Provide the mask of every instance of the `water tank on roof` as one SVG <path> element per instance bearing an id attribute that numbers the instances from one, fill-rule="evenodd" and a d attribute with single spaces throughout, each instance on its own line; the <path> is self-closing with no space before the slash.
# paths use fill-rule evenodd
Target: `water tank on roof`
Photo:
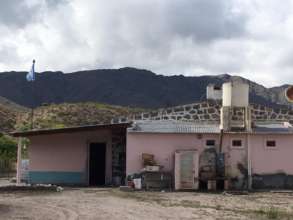
<path id="1" fill-rule="evenodd" d="M 228 82 L 223 84 L 222 89 L 223 94 L 222 103 L 223 106 L 246 107 L 249 105 L 249 85 L 245 83 L 239 82 Z"/>
<path id="2" fill-rule="evenodd" d="M 221 100 L 222 98 L 222 88 L 219 86 L 217 86 L 213 84 L 209 84 L 206 89 L 206 94 L 207 100 Z"/>

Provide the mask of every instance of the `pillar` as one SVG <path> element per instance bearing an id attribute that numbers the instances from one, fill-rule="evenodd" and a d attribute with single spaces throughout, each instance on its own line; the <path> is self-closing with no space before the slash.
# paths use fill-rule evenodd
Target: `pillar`
<path id="1" fill-rule="evenodd" d="M 22 138 L 19 137 L 18 140 L 17 156 L 17 169 L 16 182 L 17 186 L 19 184 L 21 184 L 21 169 L 22 165 L 21 161 L 22 155 L 21 157 L 22 151 Z"/>

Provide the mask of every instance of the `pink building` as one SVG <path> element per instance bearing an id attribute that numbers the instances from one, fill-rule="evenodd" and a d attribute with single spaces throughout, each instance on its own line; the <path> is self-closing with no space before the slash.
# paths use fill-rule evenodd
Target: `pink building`
<path id="1" fill-rule="evenodd" d="M 16 132 L 12 134 L 17 137 L 25 137 L 29 139 L 30 143 L 28 147 L 29 165 L 29 183 L 50 183 L 72 185 L 109 185 L 113 183 L 120 184 L 125 176 L 125 161 L 126 129 L 130 124 L 128 123 L 121 123 L 119 124 L 98 125 L 58 129 L 41 130 L 22 132 Z"/>
<path id="2" fill-rule="evenodd" d="M 142 169 L 141 158 L 142 152 L 155 155 L 156 160 L 162 165 L 164 170 L 174 172 L 175 164 L 175 152 L 179 150 L 196 150 L 199 158 L 199 163 L 196 171 L 200 181 L 203 180 L 203 185 L 207 184 L 208 180 L 217 180 L 217 157 L 219 154 L 221 144 L 221 151 L 224 155 L 224 171 L 218 181 L 227 180 L 230 188 L 237 189 L 241 189 L 249 187 L 255 188 L 293 188 L 293 164 L 290 158 L 293 153 L 293 130 L 282 123 L 268 124 L 260 124 L 252 129 L 250 132 L 235 132 L 229 131 L 221 133 L 218 125 L 205 125 L 183 122 L 173 122 L 167 121 L 161 122 L 152 121 L 136 123 L 136 129 L 130 128 L 127 133 L 126 166 L 126 174 L 138 172 Z M 205 176 L 211 176 L 207 179 Z"/>
<path id="3" fill-rule="evenodd" d="M 125 183 L 126 176 L 141 172 L 144 167 L 142 163 L 142 153 L 152 154 L 163 172 L 170 172 L 173 176 L 175 189 L 203 189 L 208 187 L 210 183 L 216 183 L 218 188 L 243 189 L 251 188 L 255 189 L 266 188 L 293 188 L 293 163 L 290 159 L 293 154 L 293 130 L 284 111 L 277 112 L 264 107 L 256 110 L 248 101 L 248 85 L 240 83 L 225 83 L 220 92 L 217 86 L 217 99 L 222 92 L 222 103 L 211 101 L 207 103 L 170 108 L 134 116 L 134 119 L 122 119 L 131 123 L 119 123 L 71 128 L 20 132 L 12 133 L 17 137 L 25 137 L 30 140 L 29 151 L 29 183 L 45 183 L 91 185 L 119 185 Z M 209 100 L 213 93 L 209 87 Z M 220 107 L 220 114 L 216 113 Z M 286 112 L 289 116 L 292 112 Z M 266 111 L 270 113 L 261 113 Z"/>

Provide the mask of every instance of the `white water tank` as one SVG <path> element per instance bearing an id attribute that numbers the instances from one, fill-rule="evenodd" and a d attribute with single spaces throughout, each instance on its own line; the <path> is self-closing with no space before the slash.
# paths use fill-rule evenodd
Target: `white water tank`
<path id="1" fill-rule="evenodd" d="M 249 86 L 247 83 L 239 82 L 228 82 L 223 84 L 222 89 L 223 94 L 222 103 L 223 106 L 246 107 L 249 105 Z"/>
<path id="2" fill-rule="evenodd" d="M 222 98 L 222 88 L 213 84 L 209 84 L 206 89 L 206 94 L 207 100 L 221 100 Z"/>

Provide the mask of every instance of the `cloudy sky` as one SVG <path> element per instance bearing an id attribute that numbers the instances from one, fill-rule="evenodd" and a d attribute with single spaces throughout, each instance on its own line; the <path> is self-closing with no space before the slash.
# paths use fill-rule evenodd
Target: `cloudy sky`
<path id="1" fill-rule="evenodd" d="M 23 70 L 29 70 L 33 57 L 37 60 L 36 71 L 55 70 L 70 72 L 87 69 L 106 68 L 118 68 L 127 66 L 148 69 L 160 74 L 168 75 L 179 74 L 189 75 L 218 74 L 226 73 L 240 75 L 267 86 L 274 86 L 286 83 L 293 83 L 293 0 L 137 0 L 0 0 L 0 71 Z"/>

